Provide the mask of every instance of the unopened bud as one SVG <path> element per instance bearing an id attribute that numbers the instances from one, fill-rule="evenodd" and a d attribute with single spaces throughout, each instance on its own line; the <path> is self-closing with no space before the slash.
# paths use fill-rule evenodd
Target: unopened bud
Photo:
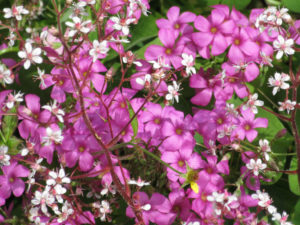
<path id="1" fill-rule="evenodd" d="M 287 131 L 285 128 L 277 132 L 277 133 L 275 137 L 277 139 L 278 139 L 286 135 Z"/>
<path id="2" fill-rule="evenodd" d="M 106 81 L 110 81 L 115 74 L 116 72 L 116 70 L 112 67 L 106 72 L 105 77 Z"/>

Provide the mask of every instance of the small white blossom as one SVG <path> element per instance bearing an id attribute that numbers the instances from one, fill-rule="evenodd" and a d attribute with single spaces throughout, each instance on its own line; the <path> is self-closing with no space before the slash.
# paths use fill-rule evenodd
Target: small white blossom
<path id="1" fill-rule="evenodd" d="M 93 57 L 93 62 L 95 62 L 99 56 L 99 54 L 106 54 L 109 50 L 107 41 L 105 40 L 101 42 L 97 41 L 99 40 L 94 40 L 93 43 L 93 48 L 89 51 L 89 55 Z"/>
<path id="2" fill-rule="evenodd" d="M 147 9 L 146 5 L 140 0 L 128 0 L 130 1 L 129 6 L 129 11 L 128 16 L 131 17 L 136 10 L 139 9 L 140 9 L 145 16 L 148 16 L 149 11 Z"/>
<path id="3" fill-rule="evenodd" d="M 285 100 L 287 101 L 283 102 L 278 102 L 279 106 L 280 104 L 279 111 L 282 111 L 287 110 L 288 115 L 290 111 L 294 110 L 295 105 L 297 104 L 296 101 Z"/>
<path id="4" fill-rule="evenodd" d="M 57 211 L 56 214 L 59 214 L 59 218 L 56 220 L 60 223 L 61 223 L 68 219 L 68 217 L 74 213 L 74 211 L 72 206 L 67 200 L 62 207 L 62 208 L 61 212 Z"/>
<path id="5" fill-rule="evenodd" d="M 41 139 L 43 139 L 43 144 L 47 146 L 52 144 L 52 142 L 59 143 L 61 143 L 63 139 L 62 132 L 61 130 L 54 131 L 51 127 L 47 127 L 46 130 L 46 135 L 48 136 L 45 136 Z"/>
<path id="6" fill-rule="evenodd" d="M 8 84 L 12 84 L 13 82 L 13 77 L 10 70 L 6 68 L 3 64 L 0 64 L 0 81 L 1 81 L 5 84 L 3 85 Z"/>
<path id="7" fill-rule="evenodd" d="M 259 146 L 260 146 L 259 148 L 264 155 L 264 158 L 268 161 L 269 161 L 269 157 L 268 153 L 271 152 L 271 147 L 270 149 L 269 141 L 265 139 L 260 139 L 259 142 Z"/>
<path id="8" fill-rule="evenodd" d="M 15 36 L 14 32 L 10 32 L 9 36 L 8 37 L 9 42 L 8 45 L 10 47 L 14 46 L 16 38 L 16 34 Z"/>
<path id="9" fill-rule="evenodd" d="M 25 6 L 13 6 L 12 9 L 8 8 L 4 8 L 3 10 L 4 14 L 4 18 L 10 18 L 15 17 L 18 21 L 22 20 L 22 14 L 25 15 L 29 13 L 30 12 L 23 7 Z"/>
<path id="10" fill-rule="evenodd" d="M 129 43 L 131 42 L 127 39 L 125 38 L 119 39 L 121 38 L 115 39 L 114 37 L 110 37 L 109 41 L 111 42 L 120 43 Z"/>
<path id="11" fill-rule="evenodd" d="M 288 214 L 284 211 L 281 216 L 279 213 L 275 213 L 271 216 L 273 216 L 272 219 L 273 221 L 277 221 L 280 222 L 280 225 L 292 225 L 292 223 L 287 221 L 288 217 Z"/>
<path id="12" fill-rule="evenodd" d="M 19 92 L 18 93 L 13 95 L 14 94 L 9 93 L 11 94 L 8 94 L 8 98 L 6 103 L 6 107 L 9 109 L 13 108 L 15 103 L 20 102 L 24 101 L 23 100 L 23 93 Z"/>
<path id="13" fill-rule="evenodd" d="M 143 79 L 140 77 L 136 78 L 136 83 L 137 83 L 143 86 L 148 87 L 149 87 L 152 79 L 152 76 L 150 74 L 146 74 L 144 77 L 144 79 Z"/>
<path id="14" fill-rule="evenodd" d="M 6 146 L 0 146 L 0 166 L 4 166 L 2 165 L 6 166 L 10 165 L 10 155 L 7 154 L 8 150 L 8 147 Z"/>
<path id="15" fill-rule="evenodd" d="M 45 189 L 43 192 L 37 191 L 35 191 L 35 196 L 31 201 L 32 204 L 35 205 L 40 205 L 42 211 L 45 215 L 49 215 L 48 212 L 47 206 L 52 207 L 50 206 L 54 203 L 55 199 L 53 195 L 51 195 L 49 191 L 50 189 L 47 185 Z"/>
<path id="16" fill-rule="evenodd" d="M 293 55 L 295 52 L 295 51 L 292 47 L 294 44 L 294 40 L 292 39 L 284 39 L 284 37 L 280 35 L 278 35 L 278 39 L 273 42 L 273 44 L 274 48 L 278 51 L 276 55 L 276 59 L 278 59 L 278 60 L 282 58 L 283 54 L 289 55 Z"/>
<path id="17" fill-rule="evenodd" d="M 28 69 L 31 65 L 31 63 L 34 63 L 41 64 L 43 60 L 42 61 L 42 57 L 40 57 L 41 53 L 42 53 L 41 48 L 37 48 L 33 49 L 31 44 L 30 42 L 26 42 L 25 46 L 25 50 L 21 51 L 18 52 L 18 56 L 23 59 L 25 59 L 24 66 L 25 69 Z"/>
<path id="18" fill-rule="evenodd" d="M 267 166 L 266 164 L 262 163 L 262 160 L 261 159 L 257 159 L 257 160 L 252 159 L 249 161 L 250 162 L 246 164 L 246 167 L 250 170 L 252 170 L 254 175 L 257 176 L 259 175 L 259 172 L 264 170 Z"/>
<path id="19" fill-rule="evenodd" d="M 64 121 L 63 117 L 65 114 L 63 110 L 58 108 L 56 100 L 55 99 L 52 105 L 46 105 L 41 107 L 44 109 L 45 109 L 49 111 L 54 115 L 55 115 L 60 122 L 63 123 Z"/>
<path id="20" fill-rule="evenodd" d="M 108 201 L 105 200 L 101 201 L 100 211 L 101 215 L 101 216 L 100 220 L 103 221 L 105 221 L 107 216 L 107 214 L 111 213 L 113 211 L 110 209 L 110 205 Z"/>
<path id="21" fill-rule="evenodd" d="M 282 73 L 281 74 L 277 72 L 276 72 L 273 79 L 273 77 L 270 77 L 268 80 L 269 85 L 274 88 L 273 89 L 272 94 L 274 95 L 281 89 L 287 89 L 291 86 L 287 83 L 284 82 L 291 80 L 288 74 Z"/>
<path id="22" fill-rule="evenodd" d="M 77 3 L 73 3 L 72 8 L 72 13 L 70 17 L 88 16 L 88 14 L 89 13 L 85 12 L 85 8 L 84 8 L 87 4 L 85 3 L 87 2 L 81 1 Z"/>
<path id="23" fill-rule="evenodd" d="M 71 182 L 70 178 L 66 176 L 65 172 L 63 168 L 60 168 L 60 169 L 58 173 L 53 171 L 51 171 L 50 170 L 49 175 L 51 178 L 50 178 L 46 181 L 47 185 L 52 186 L 54 186 L 58 184 L 63 184 L 63 183 L 67 184 Z"/>
<path id="24" fill-rule="evenodd" d="M 260 64 L 261 66 L 266 65 L 272 67 L 273 67 L 272 60 L 272 58 L 264 53 L 262 50 L 260 53 L 261 58 L 261 62 Z"/>
<path id="25" fill-rule="evenodd" d="M 251 111 L 255 114 L 259 113 L 258 112 L 257 107 L 258 105 L 259 107 L 264 105 L 264 102 L 260 100 L 257 100 L 258 96 L 257 92 L 256 94 L 255 92 L 254 94 L 249 96 L 249 98 L 248 102 L 244 105 L 243 106 L 243 110 L 251 109 Z"/>
<path id="26" fill-rule="evenodd" d="M 170 68 L 170 65 L 166 64 L 165 62 L 165 58 L 162 56 L 158 58 L 157 61 L 147 61 L 152 64 L 153 64 L 153 68 L 156 69 Z"/>
<path id="27" fill-rule="evenodd" d="M 122 18 L 116 17 L 110 17 L 110 20 L 114 22 L 113 28 L 116 30 L 121 31 L 122 31 L 122 32 L 126 37 L 129 33 L 129 25 L 135 21 L 136 19 L 131 18 L 131 19 Z"/>
<path id="28" fill-rule="evenodd" d="M 72 18 L 73 22 L 67 21 L 66 24 L 69 27 L 73 29 L 68 33 L 69 38 L 70 37 L 73 37 L 77 32 L 81 32 L 85 34 L 89 33 L 91 29 L 90 27 L 91 23 L 91 20 L 83 21 L 78 17 L 74 17 Z"/>
<path id="29" fill-rule="evenodd" d="M 145 186 L 150 185 L 150 182 L 146 182 L 142 180 L 141 180 L 139 177 L 137 181 L 133 180 L 129 180 L 128 183 L 128 184 L 135 185 L 139 187 L 141 187 Z"/>
<path id="30" fill-rule="evenodd" d="M 177 81 L 173 81 L 173 85 L 169 85 L 168 88 L 168 92 L 170 92 L 166 95 L 165 99 L 166 97 L 166 100 L 171 101 L 173 104 L 174 102 L 174 98 L 178 104 L 179 100 L 179 95 L 181 95 L 177 92 L 179 92 L 180 84 L 179 85 L 175 82 Z"/>
<path id="31" fill-rule="evenodd" d="M 189 55 L 185 53 L 183 53 L 182 56 L 183 60 L 181 61 L 182 65 L 186 67 L 186 72 L 188 75 L 195 74 L 196 72 L 196 70 L 194 66 L 193 68 L 194 63 L 194 59 L 192 55 Z"/>
<path id="32" fill-rule="evenodd" d="M 258 201 L 258 205 L 261 207 L 266 208 L 272 204 L 272 200 L 269 195 L 269 194 L 265 192 L 261 192 L 260 190 L 257 190 L 256 193 L 251 195 L 251 196 L 253 199 L 257 199 Z"/>
<path id="33" fill-rule="evenodd" d="M 40 80 L 40 87 L 42 88 L 46 88 L 45 79 L 44 81 L 45 77 L 45 70 L 41 70 L 38 66 L 37 71 L 38 69 L 38 75 L 36 75 L 32 76 L 36 79 L 34 80 Z"/>
<path id="34" fill-rule="evenodd" d="M 89 5 L 94 5 L 96 2 L 96 0 L 85 0 L 85 2 Z"/>

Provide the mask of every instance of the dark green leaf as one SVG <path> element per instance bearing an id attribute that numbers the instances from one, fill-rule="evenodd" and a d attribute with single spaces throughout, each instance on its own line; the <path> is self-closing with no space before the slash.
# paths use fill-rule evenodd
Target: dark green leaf
<path id="1" fill-rule="evenodd" d="M 294 12 L 300 13 L 300 7 L 299 0 L 283 0 L 283 5 L 289 9 L 290 10 Z"/>
<path id="2" fill-rule="evenodd" d="M 298 175 L 296 174 L 291 174 L 289 175 L 288 176 L 289 185 L 291 192 L 293 192 L 295 194 L 300 196 L 300 190 L 298 182 Z M 290 168 L 290 170 L 297 170 L 297 157 L 293 157 L 291 161 Z"/>
<path id="3" fill-rule="evenodd" d="M 245 8 L 250 4 L 251 0 L 222 0 L 221 3 L 224 4 L 228 5 L 228 6 L 232 7 L 234 6 L 237 10 L 241 10 Z"/>
<path id="4" fill-rule="evenodd" d="M 14 132 L 16 128 L 18 123 L 18 119 L 17 116 L 13 115 L 6 115 L 8 116 L 4 116 L 3 121 L 2 128 L 3 134 L 5 138 L 5 140 L 7 140 L 11 137 Z M 10 113 L 16 113 L 16 109 L 15 107 L 8 112 Z"/>

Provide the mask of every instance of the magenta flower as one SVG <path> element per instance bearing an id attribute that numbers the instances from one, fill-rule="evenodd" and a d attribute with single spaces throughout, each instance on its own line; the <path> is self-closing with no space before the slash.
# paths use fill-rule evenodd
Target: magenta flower
<path id="1" fill-rule="evenodd" d="M 169 200 L 171 204 L 172 208 L 172 210 L 171 211 L 176 214 L 180 216 L 178 217 L 185 221 L 186 220 L 187 220 L 190 215 L 190 208 L 191 208 L 189 200 L 187 199 L 183 190 L 184 189 L 182 189 L 173 191 L 169 194 Z"/>
<path id="2" fill-rule="evenodd" d="M 142 212 L 142 214 L 145 224 L 148 225 L 150 221 L 151 222 L 154 223 L 158 225 L 171 225 L 175 218 L 176 218 L 176 214 L 172 212 L 171 211 L 172 207 L 168 199 L 162 195 L 158 193 L 156 193 L 152 194 L 151 198 L 149 199 L 146 193 L 142 192 L 137 192 L 133 194 L 133 198 L 134 198 L 136 203 L 135 204 L 139 206 Z M 134 218 L 135 216 L 133 211 L 131 207 L 127 207 L 126 211 L 126 215 L 129 217 Z"/>
<path id="3" fill-rule="evenodd" d="M 181 34 L 187 25 L 187 23 L 194 22 L 196 15 L 193 13 L 189 12 L 185 12 L 180 15 L 180 8 L 176 6 L 173 6 L 168 10 L 167 15 L 168 19 L 158 19 L 156 22 L 156 23 L 160 30 L 161 29 L 169 29 L 173 32 L 174 32 L 176 39 L 179 35 L 181 31 Z"/>
<path id="4" fill-rule="evenodd" d="M 181 55 L 184 47 L 184 43 L 180 42 L 180 40 L 176 42 L 176 37 L 174 32 L 170 29 L 161 29 L 158 34 L 159 38 L 163 45 L 163 46 L 156 45 L 152 45 L 147 48 L 145 54 L 146 61 L 147 60 L 156 60 L 160 58 L 160 57 L 164 57 L 165 61 L 166 64 L 171 65 L 171 63 L 174 67 L 176 69 L 182 66 L 181 62 L 182 60 Z"/>
<path id="5" fill-rule="evenodd" d="M 268 125 L 268 120 L 265 118 L 256 118 L 255 120 L 255 114 L 250 110 L 243 110 L 242 112 L 241 110 L 242 117 L 238 118 L 240 119 L 240 125 L 233 131 L 234 135 L 232 135 L 236 137 L 241 140 L 242 140 L 246 137 L 249 142 L 251 142 L 255 139 L 258 134 L 258 132 L 254 129 L 257 128 L 266 128 Z"/>
<path id="6" fill-rule="evenodd" d="M 247 57 L 252 59 L 256 59 L 258 57 L 259 53 L 259 46 L 255 42 L 250 39 L 248 34 L 246 30 L 242 28 L 236 28 L 232 33 L 232 44 L 229 50 L 228 55 L 229 59 L 233 62 L 240 62 L 240 61 L 244 62 Z"/>
<path id="7" fill-rule="evenodd" d="M 7 198 L 11 195 L 11 191 L 17 197 L 21 196 L 23 193 L 25 189 L 25 184 L 22 179 L 19 178 L 22 177 L 27 177 L 29 174 L 29 170 L 25 167 L 24 166 L 19 164 L 15 161 L 12 161 L 10 165 L 2 167 L 3 174 L 0 178 L 1 187 L 0 188 L 0 198 L 8 199 Z"/>
<path id="8" fill-rule="evenodd" d="M 225 51 L 229 44 L 230 44 L 225 36 L 232 33 L 235 28 L 235 23 L 231 20 L 225 20 L 225 14 L 221 10 L 215 9 L 210 13 L 212 14 L 207 19 L 200 15 L 196 18 L 194 24 L 196 29 L 200 31 L 200 32 L 193 33 L 192 38 L 193 40 L 200 49 L 199 53 L 202 57 L 206 58 L 210 58 L 209 47 L 211 45 L 211 55 L 217 55 L 221 54 Z"/>

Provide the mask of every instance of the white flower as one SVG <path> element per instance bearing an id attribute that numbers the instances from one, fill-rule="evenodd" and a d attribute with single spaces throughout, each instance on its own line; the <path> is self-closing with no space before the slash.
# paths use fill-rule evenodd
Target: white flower
<path id="1" fill-rule="evenodd" d="M 47 146 L 52 144 L 52 142 L 59 143 L 61 143 L 63 139 L 62 132 L 61 130 L 54 131 L 51 127 L 47 127 L 46 130 L 46 135 L 48 136 L 45 136 L 41 139 L 43 139 L 42 143 Z"/>
<path id="2" fill-rule="evenodd" d="M 217 130 L 218 134 L 217 138 L 221 138 L 219 139 L 226 137 L 230 137 L 232 133 L 232 132 L 236 127 L 236 125 L 232 124 L 228 125 L 225 125 L 219 129 Z"/>
<path id="3" fill-rule="evenodd" d="M 113 211 L 110 209 L 110 205 L 108 201 L 104 200 L 102 202 L 101 200 L 100 210 L 101 216 L 100 220 L 103 221 L 107 220 L 106 219 L 107 214 L 111 213 Z"/>
<path id="4" fill-rule="evenodd" d="M 196 72 L 196 70 L 194 66 L 193 68 L 194 63 L 194 59 L 192 55 L 189 55 L 185 53 L 183 53 L 182 56 L 183 60 L 181 61 L 182 65 L 186 67 L 186 72 L 188 75 L 195 74 Z"/>
<path id="5" fill-rule="evenodd" d="M 32 76 L 36 79 L 34 80 L 40 80 L 40 87 L 42 88 L 46 88 L 46 85 L 44 80 L 45 78 L 45 70 L 41 70 L 38 66 L 37 71 L 38 69 L 38 75 L 36 75 Z"/>
<path id="6" fill-rule="evenodd" d="M 149 11 L 147 9 L 146 5 L 140 0 L 128 0 L 130 1 L 129 6 L 129 11 L 128 16 L 131 17 L 134 12 L 138 9 L 140 9 L 145 16 L 148 16 Z"/>
<path id="7" fill-rule="evenodd" d="M 46 105 L 41 107 L 44 109 L 45 109 L 49 111 L 54 115 L 55 115 L 60 122 L 63 123 L 64 121 L 63 117 L 65 114 L 63 110 L 58 108 L 56 100 L 55 99 L 52 105 Z"/>
<path id="8" fill-rule="evenodd" d="M 13 32 L 10 32 L 9 37 L 8 35 L 9 45 L 8 43 L 9 47 L 11 47 L 15 44 L 16 36 Z"/>
<path id="9" fill-rule="evenodd" d="M 130 41 L 128 39 L 124 38 L 120 39 L 118 36 L 118 39 L 113 38 L 115 37 L 110 37 L 109 41 L 111 42 L 120 43 L 130 43 Z"/>
<path id="10" fill-rule="evenodd" d="M 224 193 L 213 192 L 212 195 L 208 196 L 207 195 L 207 200 L 213 202 L 223 203 L 225 198 Z"/>
<path id="11" fill-rule="evenodd" d="M 58 216 L 60 217 L 56 220 L 60 223 L 61 223 L 66 220 L 67 220 L 69 216 L 73 214 L 74 212 L 72 205 L 67 201 L 66 201 L 62 207 L 62 212 L 58 211 L 56 211 L 56 214 L 60 215 Z"/>
<path id="12" fill-rule="evenodd" d="M 265 139 L 260 139 L 259 141 L 259 145 L 260 147 L 259 148 L 263 153 L 266 160 L 269 161 L 269 157 L 268 152 L 271 152 L 271 147 L 270 149 L 269 141 Z"/>
<path id="13" fill-rule="evenodd" d="M 150 182 L 146 182 L 142 180 L 141 180 L 139 177 L 137 181 L 133 180 L 129 180 L 128 183 L 129 184 L 134 185 L 138 185 L 136 186 L 141 187 L 145 186 L 150 185 Z"/>
<path id="14" fill-rule="evenodd" d="M 18 56 L 23 59 L 25 59 L 24 68 L 27 69 L 30 67 L 31 63 L 34 63 L 41 64 L 43 60 L 42 61 L 42 57 L 40 57 L 41 53 L 42 53 L 41 48 L 37 48 L 33 49 L 31 43 L 27 42 L 26 42 L 25 46 L 25 50 L 23 51 L 18 52 Z"/>
<path id="15" fill-rule="evenodd" d="M 287 89 L 291 86 L 287 83 L 284 82 L 291 80 L 288 74 L 282 73 L 281 74 L 277 72 L 276 72 L 273 79 L 273 77 L 269 77 L 268 82 L 271 87 L 274 87 L 272 93 L 274 95 L 281 89 Z"/>
<path id="16" fill-rule="evenodd" d="M 78 17 L 74 17 L 72 18 L 73 22 L 67 21 L 65 24 L 70 27 L 73 28 L 68 34 L 69 37 L 73 37 L 77 32 L 81 32 L 85 34 L 89 33 L 91 29 L 89 26 L 90 24 L 91 26 L 91 22 L 90 20 L 84 21 L 80 21 L 82 20 Z"/>
<path id="17" fill-rule="evenodd" d="M 0 146 L 0 166 L 4 166 L 2 165 L 6 166 L 10 165 L 10 155 L 6 154 L 8 151 L 8 147 L 6 146 L 2 146 L 4 145 Z"/>
<path id="18" fill-rule="evenodd" d="M 107 41 L 105 40 L 101 42 L 97 41 L 99 40 L 94 40 L 93 43 L 93 48 L 89 51 L 89 55 L 93 57 L 93 61 L 94 63 L 97 59 L 100 53 L 101 54 L 106 54 L 109 50 Z"/>
<path id="19" fill-rule="evenodd" d="M 249 163 L 246 164 L 246 167 L 250 170 L 252 170 L 255 176 L 258 176 L 259 175 L 259 171 L 263 171 L 267 166 L 266 164 L 262 163 L 262 160 L 261 159 L 257 159 L 256 161 L 253 159 L 251 159 Z"/>
<path id="20" fill-rule="evenodd" d="M 271 216 L 273 216 L 272 219 L 273 221 L 277 221 L 280 222 L 280 225 L 292 225 L 292 223 L 287 221 L 288 217 L 288 214 L 284 211 L 281 216 L 279 213 L 275 213 Z"/>
<path id="21" fill-rule="evenodd" d="M 149 87 L 151 82 L 152 76 L 150 74 L 146 74 L 144 77 L 144 79 L 143 79 L 140 77 L 136 78 L 136 83 L 137 83 L 143 86 L 148 87 Z"/>
<path id="22" fill-rule="evenodd" d="M 157 61 L 148 61 L 148 62 L 153 64 L 153 68 L 156 69 L 170 68 L 170 65 L 166 64 L 165 62 L 165 58 L 162 56 L 160 56 Z"/>
<path id="23" fill-rule="evenodd" d="M 261 66 L 266 65 L 272 67 L 273 67 L 272 62 L 272 58 L 264 53 L 262 50 L 260 53 L 261 58 L 261 62 L 260 64 Z"/>
<path id="24" fill-rule="evenodd" d="M 135 21 L 136 19 L 131 18 L 131 19 L 122 18 L 114 17 L 110 17 L 110 20 L 114 22 L 113 28 L 116 30 L 121 31 L 122 31 L 122 32 L 126 37 L 129 33 L 129 25 Z"/>
<path id="25" fill-rule="evenodd" d="M 23 7 L 25 6 L 13 6 L 12 9 L 8 8 L 4 8 L 3 11 L 5 14 L 4 13 L 4 18 L 10 18 L 15 17 L 18 21 L 22 20 L 22 14 L 24 14 L 24 15 L 29 13 L 30 12 Z"/>
<path id="26" fill-rule="evenodd" d="M 63 183 L 67 184 L 71 182 L 70 178 L 66 176 L 65 172 L 63 168 L 61 168 L 58 173 L 53 171 L 51 171 L 50 170 L 49 175 L 51 178 L 46 181 L 47 185 L 52 186 L 53 184 L 53 186 L 57 184 L 63 184 Z"/>
<path id="27" fill-rule="evenodd" d="M 292 109 L 293 111 L 296 104 L 297 104 L 296 101 L 285 100 L 285 102 L 278 102 L 279 106 L 280 104 L 279 111 L 282 111 L 287 110 L 288 115 L 289 113 Z"/>
<path id="28" fill-rule="evenodd" d="M 5 86 L 5 84 L 9 84 L 13 83 L 13 76 L 11 75 L 11 71 L 8 69 L 2 64 L 0 64 L 0 81 L 2 80 L 4 84 Z"/>
<path id="29" fill-rule="evenodd" d="M 251 195 L 251 196 L 253 199 L 257 199 L 259 201 L 258 204 L 261 207 L 266 208 L 271 205 L 272 201 L 272 200 L 269 195 L 269 194 L 265 192 L 261 192 L 260 190 L 257 190 L 256 193 Z"/>
<path id="30" fill-rule="evenodd" d="M 293 55 L 295 52 L 295 50 L 291 47 L 294 45 L 294 41 L 293 39 L 289 39 L 285 40 L 283 36 L 279 35 L 278 34 L 278 39 L 273 42 L 273 44 L 274 48 L 278 51 L 276 55 L 276 59 L 278 59 L 278 60 L 282 58 L 283 54 L 289 55 Z"/>
<path id="31" fill-rule="evenodd" d="M 260 100 L 257 100 L 258 96 L 257 92 L 256 94 L 255 92 L 254 94 L 249 96 L 249 98 L 248 102 L 244 105 L 243 106 L 243 110 L 246 110 L 250 108 L 253 113 L 256 114 L 258 113 L 257 107 L 255 106 L 263 106 L 264 104 L 264 102 Z"/>
<path id="32" fill-rule="evenodd" d="M 291 19 L 291 17 L 288 13 L 287 14 L 288 10 L 287 8 L 281 8 L 278 12 L 278 9 L 275 14 L 273 14 L 275 22 L 278 26 L 281 26 L 283 21 L 283 20 L 287 22 Z"/>
<path id="33" fill-rule="evenodd" d="M 13 108 L 15 103 L 18 102 L 22 102 L 23 100 L 23 93 L 19 92 L 16 94 L 12 95 L 11 92 L 8 96 L 8 99 L 6 103 L 6 107 L 9 109 Z"/>
<path id="34" fill-rule="evenodd" d="M 86 6 L 86 2 L 82 1 L 81 1 L 77 3 L 73 3 L 72 7 L 72 11 L 73 11 L 71 15 L 71 17 L 82 16 L 88 16 L 88 13 L 85 12 L 85 8 L 84 7 Z"/>
<path id="35" fill-rule="evenodd" d="M 47 205 L 51 207 L 51 204 L 53 204 L 55 200 L 54 196 L 49 193 L 50 188 L 47 185 L 45 189 L 43 192 L 37 191 L 35 191 L 35 196 L 31 201 L 32 204 L 35 205 L 40 205 L 41 207 L 42 212 L 46 215 L 48 215 L 48 212 Z"/>
<path id="36" fill-rule="evenodd" d="M 168 92 L 170 92 L 166 95 L 165 99 L 166 97 L 166 100 L 171 101 L 173 104 L 174 102 L 174 98 L 178 104 L 179 100 L 179 94 L 178 92 L 180 87 L 180 83 L 179 85 L 175 82 L 177 81 L 173 81 L 173 85 L 169 85 L 168 88 Z"/>
<path id="37" fill-rule="evenodd" d="M 90 5 L 94 5 L 96 2 L 96 0 L 85 0 L 86 3 Z"/>

